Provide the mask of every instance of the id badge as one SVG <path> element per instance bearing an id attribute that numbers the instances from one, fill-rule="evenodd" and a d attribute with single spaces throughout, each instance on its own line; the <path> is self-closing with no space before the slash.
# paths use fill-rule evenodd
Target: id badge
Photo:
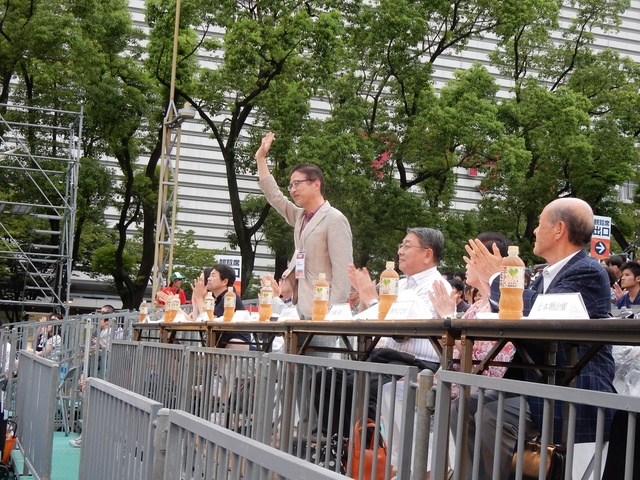
<path id="1" fill-rule="evenodd" d="M 304 279 L 305 275 L 304 271 L 305 269 L 305 251 L 300 251 L 296 254 L 295 267 L 295 279 Z"/>

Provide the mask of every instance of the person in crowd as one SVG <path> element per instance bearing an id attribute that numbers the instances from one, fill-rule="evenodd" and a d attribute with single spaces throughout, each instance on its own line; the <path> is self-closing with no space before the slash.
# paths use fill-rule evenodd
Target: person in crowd
<path id="1" fill-rule="evenodd" d="M 633 262 L 625 262 L 620 268 L 622 275 L 620 281 L 621 285 L 614 284 L 614 289 L 618 298 L 616 303 L 616 308 L 629 308 L 633 306 L 640 305 L 640 264 Z M 620 294 L 618 297 L 618 290 Z"/>
<path id="2" fill-rule="evenodd" d="M 173 272 L 170 277 L 169 285 L 158 292 L 156 296 L 156 307 L 160 307 L 165 305 L 169 296 L 178 295 L 180 300 L 180 305 L 185 305 L 187 302 L 185 293 L 181 286 L 185 278 L 180 272 Z"/>
<path id="3" fill-rule="evenodd" d="M 491 313 L 492 309 L 489 299 L 490 287 L 488 282 L 482 280 L 473 264 L 467 262 L 467 285 L 472 286 L 481 292 L 477 299 L 465 312 L 462 318 L 467 319 L 474 319 L 485 313 Z M 441 281 L 435 281 L 433 287 L 433 291 L 429 293 L 431 301 L 440 316 L 444 317 L 450 315 L 458 301 L 458 295 L 454 288 L 448 295 Z M 493 244 L 497 247 L 501 257 L 507 257 L 510 243 L 506 237 L 500 233 L 494 232 L 486 232 L 478 235 L 477 240 L 481 241 L 486 248 L 493 249 Z M 472 357 L 474 361 L 482 361 L 494 346 L 496 342 L 476 340 L 473 345 Z M 509 342 L 493 359 L 500 362 L 511 362 L 516 348 Z M 503 377 L 506 371 L 506 367 L 496 366 L 489 366 L 483 371 L 483 375 L 495 377 Z M 454 353 L 454 358 L 460 358 L 461 342 L 456 340 L 456 349 Z M 458 397 L 456 387 L 452 391 L 452 398 Z M 459 370 L 459 365 L 455 364 L 454 369 Z"/>
<path id="4" fill-rule="evenodd" d="M 275 208 L 294 229 L 295 252 L 289 265 L 297 280 L 298 288 L 298 309 L 302 318 L 311 320 L 313 304 L 313 283 L 322 272 L 331 285 L 329 305 L 348 302 L 350 287 L 346 267 L 352 261 L 352 236 L 349 222 L 341 212 L 330 205 L 325 199 L 325 182 L 323 172 L 318 166 L 307 163 L 298 164 L 291 171 L 288 189 L 293 200 L 289 201 L 281 192 L 267 165 L 266 159 L 275 135 L 270 132 L 265 135 L 255 155 L 259 179 L 258 186 L 263 192 L 269 204 Z M 334 338 L 330 343 L 336 343 Z"/>
<path id="5" fill-rule="evenodd" d="M 399 268 L 407 276 L 399 281 L 399 293 L 411 289 L 422 301 L 427 309 L 426 318 L 436 318 L 438 315 L 429 298 L 428 293 L 435 281 L 442 281 L 446 292 L 449 293 L 451 287 L 437 270 L 444 248 L 444 236 L 440 231 L 430 228 L 409 228 L 402 242 L 398 248 Z M 436 372 L 440 365 L 440 357 L 428 339 L 382 337 L 372 352 L 370 361 L 380 363 L 397 363 L 417 366 L 421 369 L 429 369 Z M 376 305 L 379 301 L 375 283 L 371 278 L 366 267 L 357 268 L 351 263 L 348 268 L 350 281 L 354 289 L 358 291 L 360 298 L 361 311 Z M 374 419 L 377 401 L 378 379 L 372 379 L 370 383 L 369 398 L 369 417 Z M 319 388 L 316 388 L 315 408 L 319 411 L 321 402 L 328 406 L 331 400 L 329 392 L 325 392 L 325 398 L 320 397 Z M 349 412 L 353 382 L 352 375 L 347 375 L 347 395 L 343 397 Z M 346 420 L 343 425 L 343 435 L 348 436 L 352 425 Z M 339 412 L 335 409 L 332 424 L 335 429 L 339 424 Z M 326 434 L 328 417 L 323 417 L 319 422 Z M 342 372 L 334 372 L 338 377 L 338 381 L 342 381 Z M 382 376 L 382 384 L 391 380 Z M 334 404 L 340 404 L 341 399 L 334 399 Z"/>
<path id="6" fill-rule="evenodd" d="M 114 333 L 110 327 L 110 318 L 102 318 L 100 321 L 100 330 L 99 337 L 92 339 L 94 344 L 93 353 L 97 350 L 99 354 L 102 354 L 104 350 L 109 350 L 111 347 L 111 342 L 113 339 L 120 340 L 123 336 L 123 330 L 120 326 Z M 101 307 L 99 314 L 102 315 L 108 315 L 114 313 L 115 309 L 112 305 L 106 304 Z M 69 441 L 70 445 L 76 448 L 81 448 L 82 444 L 82 434 L 80 436 Z M 84 392 L 85 382 L 84 373 L 80 377 L 79 385 L 82 392 Z M 97 370 L 99 373 L 102 369 L 103 358 L 100 356 L 97 361 Z"/>
<path id="7" fill-rule="evenodd" d="M 480 294 L 477 288 L 470 286 L 472 285 L 466 284 L 465 287 L 464 297 L 466 302 L 470 305 L 473 305 L 478 299 L 479 301 Z"/>
<path id="8" fill-rule="evenodd" d="M 611 296 L 611 303 L 615 305 L 618 299 L 615 287 L 617 284 L 617 277 L 615 272 L 613 268 L 602 263 L 604 268 L 607 273 L 609 277 Z"/>
<path id="9" fill-rule="evenodd" d="M 295 306 L 297 302 L 297 287 L 295 279 L 290 270 L 285 270 L 281 276 L 280 280 L 276 281 L 273 275 L 264 275 L 261 279 L 261 285 L 264 286 L 268 280 L 273 288 L 274 295 L 273 302 L 273 313 L 279 315 L 285 307 Z"/>
<path id="10" fill-rule="evenodd" d="M 210 269 L 205 269 L 200 277 L 194 281 L 192 300 L 193 306 L 193 318 L 198 318 L 199 313 L 204 311 L 204 301 L 207 291 L 211 292 L 215 299 L 214 312 L 214 317 L 222 317 L 224 314 L 224 295 L 228 291 L 228 287 L 233 287 L 234 283 L 236 279 L 235 271 L 229 265 L 217 263 Z M 229 348 L 246 350 L 250 349 L 251 338 L 249 333 L 235 332 L 224 332 L 221 336 L 217 346 L 220 348 Z M 236 295 L 236 311 L 246 310 L 240 295 L 234 288 Z M 208 277 L 205 276 L 209 273 Z"/>
<path id="11" fill-rule="evenodd" d="M 466 286 L 466 272 L 464 271 L 459 271 L 455 273 L 455 277 L 454 278 L 459 281 L 464 285 L 462 286 Z"/>
<path id="12" fill-rule="evenodd" d="M 55 361 L 58 360 L 62 343 L 62 339 L 60 333 L 60 325 L 52 325 L 47 322 L 47 320 L 52 321 L 62 320 L 62 316 L 56 313 L 52 313 L 49 318 L 45 317 L 40 318 L 40 321 L 46 324 L 38 329 L 38 333 L 35 350 L 36 355 Z"/>
<path id="13" fill-rule="evenodd" d="M 524 287 L 525 289 L 529 289 L 531 287 L 532 279 L 532 273 L 530 268 L 526 267 L 525 270 L 525 278 Z"/>
<path id="14" fill-rule="evenodd" d="M 464 286 L 458 279 L 454 279 L 449 281 L 450 286 L 451 284 L 452 290 L 451 294 L 453 297 L 456 305 L 455 308 L 456 313 L 462 313 L 466 312 L 471 305 L 464 300 Z M 447 312 L 448 315 L 452 312 Z"/>
<path id="15" fill-rule="evenodd" d="M 349 303 L 351 310 L 352 314 L 356 314 L 359 312 L 360 308 L 360 300 L 358 291 L 354 288 L 352 286 L 350 291 L 349 298 Z"/>
<path id="16" fill-rule="evenodd" d="M 576 198 L 562 198 L 550 202 L 540 214 L 538 227 L 534 230 L 535 240 L 533 253 L 545 259 L 548 265 L 529 290 L 524 290 L 524 314 L 528 315 L 532 305 L 539 294 L 580 292 L 590 318 L 600 319 L 609 317 L 611 305 L 608 275 L 596 259 L 590 257 L 584 249 L 590 241 L 594 226 L 594 216 L 591 207 L 585 202 Z M 480 443 L 480 479 L 491 478 L 495 468 L 493 464 L 499 401 L 489 401 L 485 403 L 481 418 L 475 415 L 475 405 L 473 396 L 469 408 L 467 448 L 463 453 L 468 467 L 464 478 L 470 478 L 471 454 L 475 440 L 476 424 L 482 423 Z M 596 391 L 615 392 L 612 382 L 615 368 L 610 346 L 603 346 L 583 367 L 576 378 L 576 387 Z M 519 429 L 520 397 L 506 398 L 501 414 L 502 426 L 499 460 L 500 478 L 509 477 Z M 480 277 L 489 281 L 491 288 L 490 298 L 493 306 L 498 306 L 500 293 L 498 273 L 501 261 L 501 256 L 496 246 L 490 251 L 480 241 L 472 240 L 466 247 L 469 257 L 464 259 L 475 267 Z M 575 443 L 595 441 L 597 409 L 584 405 L 576 405 Z M 529 408 L 526 413 L 525 437 L 531 439 L 539 435 L 542 427 L 543 400 L 537 397 L 528 397 Z M 521 342 L 535 364 L 545 365 L 547 361 L 544 344 L 537 342 Z M 556 402 L 554 411 L 553 442 L 560 442 L 563 429 L 564 409 L 563 402 Z M 570 363 L 570 345 L 560 341 L 557 345 L 556 365 L 564 366 Z M 605 410 L 605 438 L 608 437 L 613 411 Z M 534 382 L 539 381 L 534 372 L 528 369 L 521 372 L 524 380 Z M 592 354 L 590 345 L 585 344 L 578 347 L 578 357 Z M 457 414 L 455 407 L 452 416 L 452 430 L 455 435 Z M 564 376 L 556 375 L 556 381 L 561 382 Z"/>
<path id="17" fill-rule="evenodd" d="M 111 319 L 108 317 L 100 319 L 100 335 L 97 342 L 97 347 L 100 349 L 107 349 L 111 348 L 111 340 L 114 339 L 118 340 L 122 338 L 122 328 L 118 329 L 114 334 L 109 326 Z M 116 310 L 112 305 L 104 305 L 100 310 L 100 315 L 108 315 Z"/>
<path id="18" fill-rule="evenodd" d="M 622 276 L 622 272 L 621 267 L 625 261 L 625 257 L 621 255 L 613 255 L 604 260 L 604 265 L 610 267 L 613 271 L 619 284 Z"/>
<path id="19" fill-rule="evenodd" d="M 82 446 L 82 434 L 79 435 L 79 436 L 73 439 L 69 440 L 69 443 L 72 447 L 77 448 L 81 448 Z M 81 375 L 78 385 L 81 393 L 84 394 L 84 393 L 86 386 L 86 381 L 84 377 L 84 375 Z"/>

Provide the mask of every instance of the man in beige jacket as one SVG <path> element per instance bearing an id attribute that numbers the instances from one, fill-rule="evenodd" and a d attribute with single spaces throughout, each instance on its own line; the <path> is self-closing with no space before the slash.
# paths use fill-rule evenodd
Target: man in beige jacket
<path id="1" fill-rule="evenodd" d="M 259 180 L 258 184 L 269 202 L 285 219 L 294 229 L 295 251 L 290 265 L 292 275 L 296 275 L 298 287 L 298 307 L 301 317 L 311 319 L 313 305 L 312 286 L 320 273 L 324 273 L 331 286 L 329 304 L 347 303 L 350 290 L 350 284 L 346 266 L 352 262 L 352 236 L 349 222 L 340 211 L 332 207 L 324 198 L 325 183 L 322 171 L 318 166 L 306 163 L 297 164 L 292 170 L 288 187 L 293 203 L 283 195 L 270 172 L 266 160 L 266 156 L 270 149 L 275 134 L 269 132 L 263 139 L 260 147 L 255 155 L 257 163 Z"/>

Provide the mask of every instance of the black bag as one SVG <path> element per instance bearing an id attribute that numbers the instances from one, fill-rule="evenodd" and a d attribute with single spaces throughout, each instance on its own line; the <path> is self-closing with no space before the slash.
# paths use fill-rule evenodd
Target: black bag
<path id="1" fill-rule="evenodd" d="M 564 447 L 559 445 L 550 444 L 546 446 L 547 452 L 545 470 L 546 474 L 544 478 L 547 480 L 562 480 L 564 477 L 566 451 Z M 524 445 L 523 454 L 523 480 L 538 480 L 542 446 L 540 442 L 533 440 L 527 440 Z M 514 480 L 515 476 L 517 461 L 517 449 L 513 456 L 511 470 L 511 474 L 508 480 Z"/>
<path id="2" fill-rule="evenodd" d="M 370 361 L 374 363 L 395 364 L 399 365 L 416 366 L 422 370 L 427 369 L 436 372 L 439 367 L 439 363 L 430 362 L 416 358 L 414 355 L 388 348 L 376 348 L 371 352 Z"/>
<path id="3" fill-rule="evenodd" d="M 301 441 L 300 453 L 298 450 L 298 442 L 294 440 L 292 454 L 298 458 L 305 460 L 307 455 L 307 451 L 309 451 L 309 461 L 320 466 L 341 474 L 346 475 L 345 463 L 346 457 L 344 439 L 341 446 L 338 442 L 338 436 L 334 435 L 327 441 L 322 441 L 319 445 L 314 442 Z"/>

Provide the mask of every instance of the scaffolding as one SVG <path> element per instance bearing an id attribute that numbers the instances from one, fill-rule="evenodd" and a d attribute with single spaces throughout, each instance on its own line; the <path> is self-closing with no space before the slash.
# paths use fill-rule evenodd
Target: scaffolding
<path id="1" fill-rule="evenodd" d="M 53 313 L 68 314 L 78 180 L 81 151 L 82 111 L 77 112 L 4 104 L 0 104 L 0 215 L 0 267 L 2 287 L 0 298 L 0 307 L 24 318 L 26 314 L 37 315 Z"/>

